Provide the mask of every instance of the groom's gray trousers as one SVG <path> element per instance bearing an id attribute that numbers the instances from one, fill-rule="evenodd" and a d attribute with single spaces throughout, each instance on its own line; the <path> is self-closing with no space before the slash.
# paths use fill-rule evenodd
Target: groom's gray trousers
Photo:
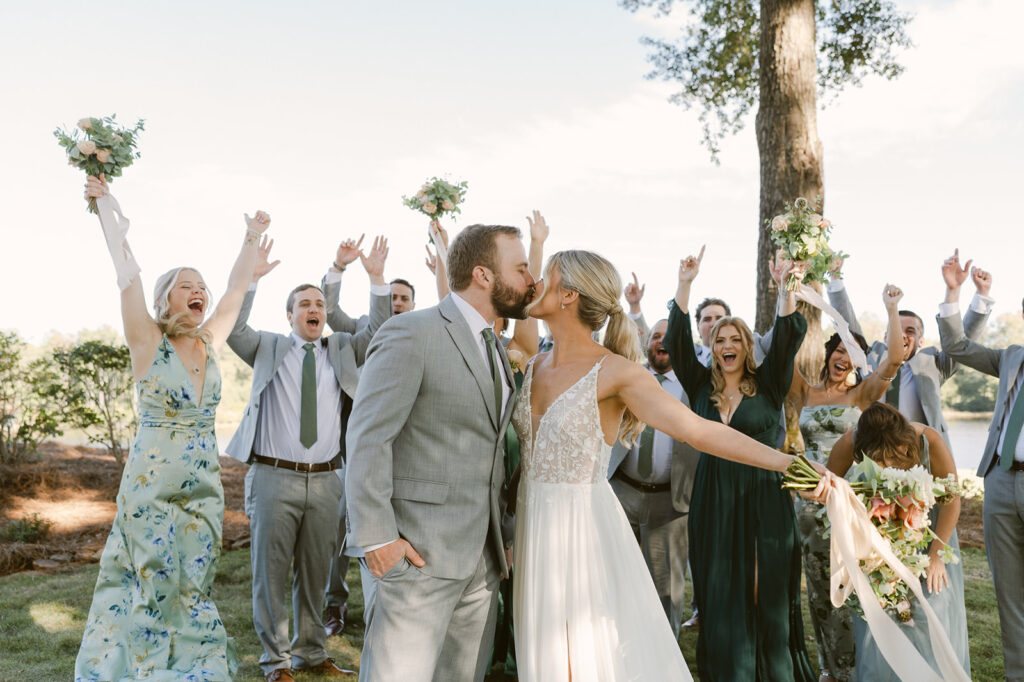
<path id="1" fill-rule="evenodd" d="M 496 623 L 499 571 L 490 546 L 483 548 L 477 569 L 465 579 L 447 579 L 427 575 L 403 558 L 379 579 L 368 571 L 364 558 L 360 560 L 363 582 L 372 588 L 364 591 L 364 618 L 367 625 L 359 676 L 360 682 L 459 682 L 482 681 L 490 658 Z"/>

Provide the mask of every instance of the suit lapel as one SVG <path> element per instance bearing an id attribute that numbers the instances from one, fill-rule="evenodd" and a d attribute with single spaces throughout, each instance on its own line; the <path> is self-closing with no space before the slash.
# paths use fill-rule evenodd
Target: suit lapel
<path id="1" fill-rule="evenodd" d="M 493 381 L 490 372 L 484 364 L 484 359 L 467 323 L 454 302 L 449 298 L 445 298 L 438 306 L 439 311 L 449 322 L 446 328 L 448 332 L 474 377 L 480 391 L 489 416 L 494 427 L 499 428 L 499 416 L 495 413 Z"/>

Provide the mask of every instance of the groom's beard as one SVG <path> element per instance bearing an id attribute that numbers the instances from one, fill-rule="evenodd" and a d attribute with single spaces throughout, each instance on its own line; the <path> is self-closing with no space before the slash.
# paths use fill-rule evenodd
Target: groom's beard
<path id="1" fill-rule="evenodd" d="M 526 319 L 528 314 L 527 309 L 535 294 L 535 287 L 530 285 L 525 292 L 520 293 L 506 284 L 499 274 L 495 280 L 495 284 L 491 293 L 491 302 L 498 316 L 516 319 Z"/>

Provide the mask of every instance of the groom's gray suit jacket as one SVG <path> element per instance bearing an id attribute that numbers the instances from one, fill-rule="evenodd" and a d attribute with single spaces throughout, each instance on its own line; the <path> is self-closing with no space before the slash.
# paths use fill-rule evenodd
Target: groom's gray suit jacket
<path id="1" fill-rule="evenodd" d="M 1000 378 L 995 407 L 982 459 L 977 472 L 978 476 L 985 477 L 998 458 L 996 450 L 1007 405 L 1008 393 L 1012 387 L 1024 360 L 1024 346 L 1012 345 L 1004 349 L 991 349 L 969 338 L 964 331 L 964 325 L 958 315 L 948 317 L 938 317 L 941 344 L 944 351 L 957 361 L 980 372 Z"/>
<path id="2" fill-rule="evenodd" d="M 513 391 L 501 414 L 496 414 L 492 377 L 470 328 L 450 296 L 435 307 L 395 316 L 382 326 L 370 344 L 348 426 L 347 449 L 349 455 L 346 482 L 350 546 L 367 547 L 405 538 L 427 562 L 422 572 L 437 578 L 465 579 L 476 570 L 487 542 L 491 543 L 501 575 L 508 574 L 503 551 L 501 500 L 504 480 L 504 436 L 516 397 Z M 512 376 L 505 353 L 498 345 L 507 378 Z"/>
<path id="3" fill-rule="evenodd" d="M 917 392 L 927 424 L 939 432 L 950 447 L 948 428 L 942 412 L 940 390 L 943 383 L 959 370 L 958 358 L 942 349 L 931 347 L 920 348 L 906 364 L 912 373 Z M 835 292 L 829 291 L 829 301 L 849 324 L 851 331 L 863 334 L 845 288 Z M 962 325 L 967 331 L 967 337 L 971 339 L 977 338 L 985 327 L 988 316 L 969 308 L 963 319 Z M 886 343 L 876 341 L 870 347 L 867 356 L 867 361 L 872 370 L 876 370 L 887 350 Z"/>
<path id="4" fill-rule="evenodd" d="M 273 378 L 293 344 L 291 335 L 253 330 L 247 323 L 256 291 L 251 289 L 245 296 L 235 326 L 227 340 L 229 347 L 254 370 L 250 399 L 239 426 L 226 449 L 226 453 L 243 462 L 250 462 L 257 428 L 262 394 Z M 342 391 L 349 397 L 355 396 L 359 377 L 358 367 L 363 364 L 370 341 L 378 327 L 391 316 L 390 296 L 371 296 L 369 324 L 356 333 L 336 332 L 321 340 L 327 347 L 329 360 Z M 344 439 L 338 446 L 344 453 Z M 346 436 L 342 428 L 342 440 Z"/>

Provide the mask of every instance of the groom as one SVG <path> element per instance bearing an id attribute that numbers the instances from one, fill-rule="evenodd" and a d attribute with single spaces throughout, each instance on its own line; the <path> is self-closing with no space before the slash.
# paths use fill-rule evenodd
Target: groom
<path id="1" fill-rule="evenodd" d="M 348 545 L 363 549 L 362 568 L 373 586 L 365 606 L 367 627 L 359 680 L 380 681 L 483 680 L 494 633 L 499 578 L 508 573 L 504 550 L 511 545 L 511 532 L 503 526 L 503 437 L 515 402 L 512 375 L 502 344 L 494 342 L 493 323 L 500 316 L 523 319 L 536 288 L 517 227 L 474 225 L 465 228 L 451 244 L 447 266 L 451 294 L 434 307 L 393 317 L 377 333 L 369 348 L 349 423 L 346 491 L 350 527 Z"/>

